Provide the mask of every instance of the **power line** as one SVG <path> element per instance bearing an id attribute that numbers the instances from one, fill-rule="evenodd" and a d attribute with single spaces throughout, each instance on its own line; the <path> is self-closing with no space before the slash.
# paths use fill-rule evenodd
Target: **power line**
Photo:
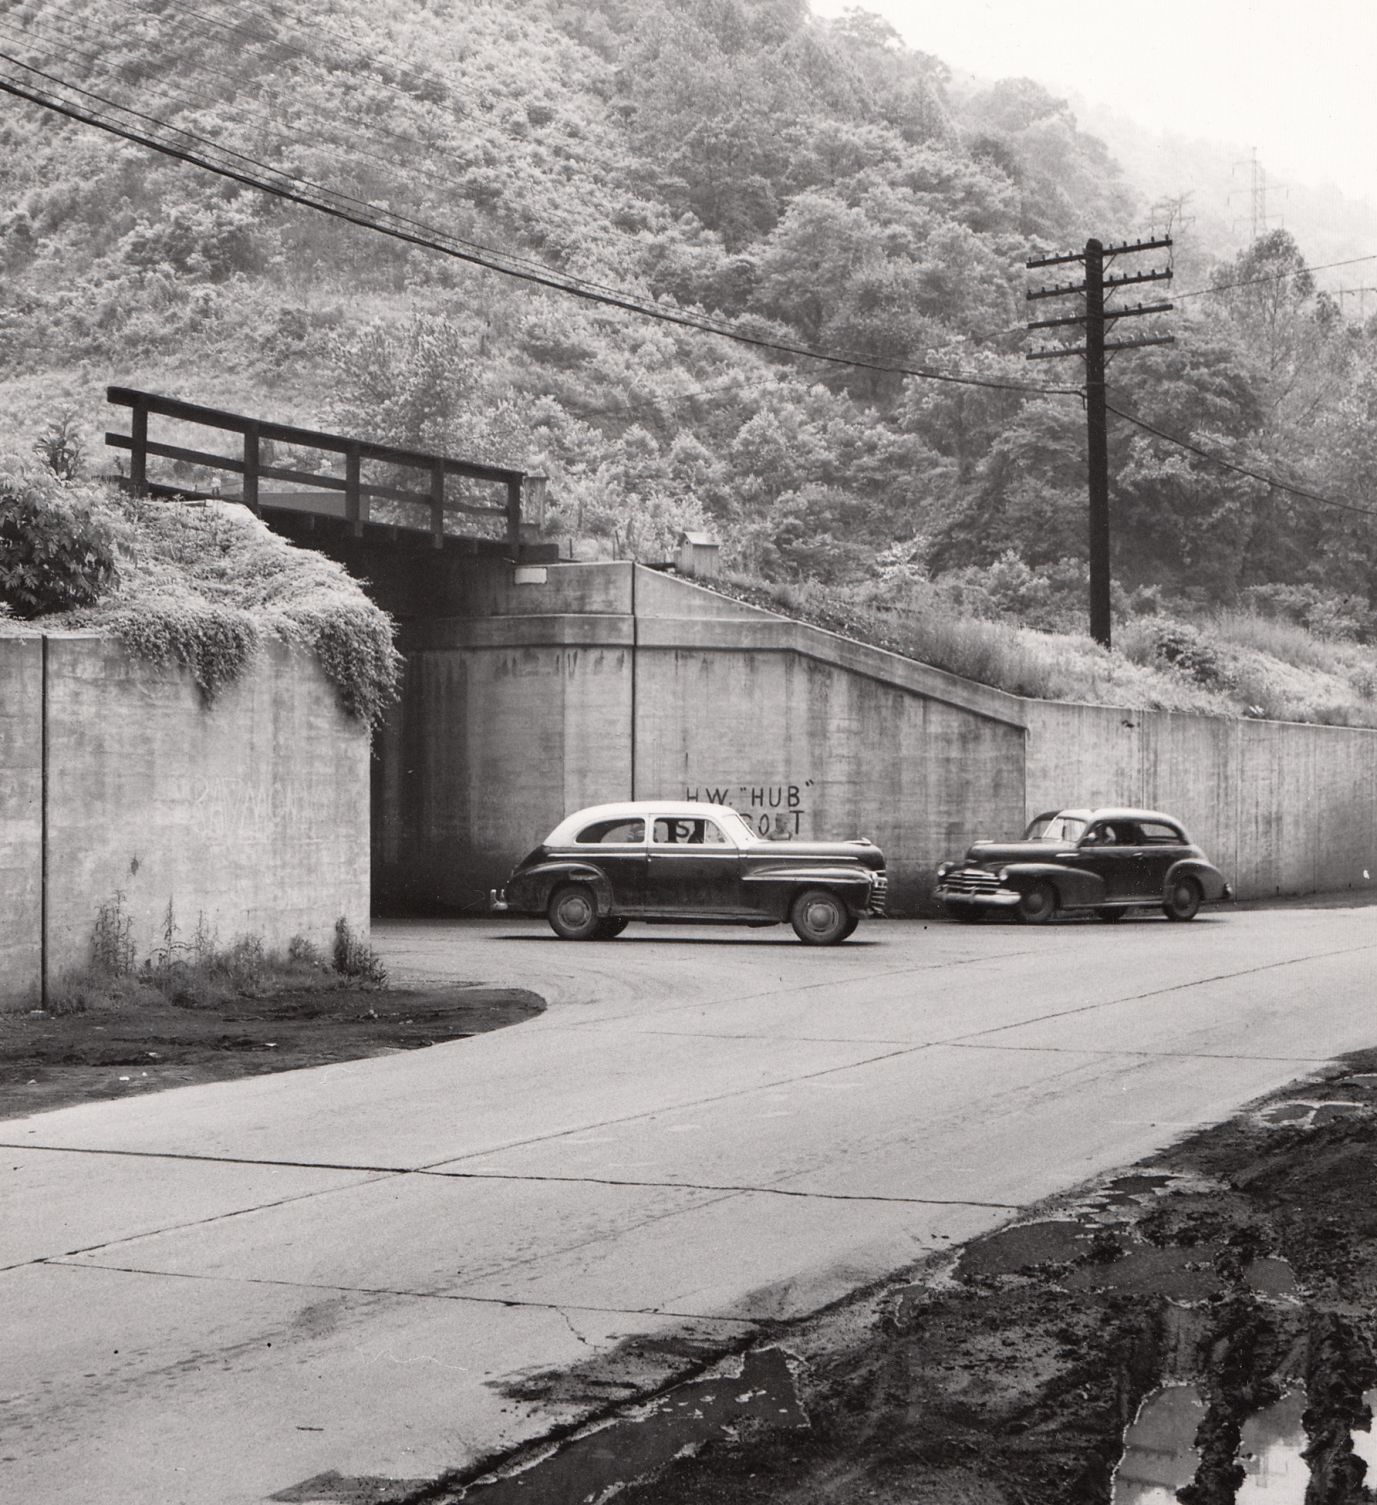
<path id="1" fill-rule="evenodd" d="M 955 385 L 1047 395 L 1080 396 L 1079 389 L 992 381 L 983 378 L 887 364 L 753 335 L 707 320 L 640 303 L 625 294 L 596 291 L 547 271 L 524 270 L 493 259 L 502 254 L 482 247 L 484 255 L 435 229 L 268 166 L 183 129 L 72 85 L 0 50 L 0 59 L 124 114 L 187 139 L 195 146 L 176 146 L 134 126 L 123 124 L 32 84 L 0 76 L 0 90 L 143 147 L 268 194 L 389 237 L 598 305 L 719 337 L 755 348 L 855 369 Z M 247 166 L 219 162 L 205 154 L 206 149 L 237 157 Z M 282 181 L 272 183 L 250 170 L 258 166 Z"/>
<path id="2" fill-rule="evenodd" d="M 1311 273 L 1350 266 L 1377 260 L 1377 252 L 1365 255 L 1311 267 L 1307 266 L 1298 269 L 1185 292 L 1172 294 L 1177 300 L 1281 281 Z"/>
<path id="3" fill-rule="evenodd" d="M 1276 477 L 1237 464 L 1192 442 L 1162 430 L 1142 419 L 1115 406 L 1111 403 L 1106 403 L 1108 411 L 1134 426 L 1164 441 L 1234 473 L 1256 481 L 1304 500 L 1371 518 L 1377 517 L 1377 511 L 1333 498 L 1290 484 Z"/>
<path id="4" fill-rule="evenodd" d="M 168 130 L 214 145 L 216 149 L 261 167 L 266 171 L 285 176 L 289 175 L 268 163 L 206 137 L 199 137 L 183 128 L 147 115 L 43 71 L 30 64 L 19 62 L 21 66 L 74 92 L 96 100 Z M 545 264 L 516 252 L 497 251 L 447 231 L 448 238 L 460 244 L 501 257 L 514 265 L 526 266 L 536 271 L 548 270 Z M 402 170 L 399 164 L 381 157 L 352 141 L 339 142 L 341 148 L 394 173 Z M 197 106 L 183 97 L 144 84 L 139 86 L 142 94 L 149 94 L 196 114 Z M 441 176 L 411 161 L 404 170 L 418 172 L 444 188 L 457 191 L 462 186 L 454 179 Z M 330 188 L 307 179 L 297 179 L 334 197 L 372 208 L 367 202 L 340 189 Z M 615 294 L 619 289 L 592 280 L 565 274 L 568 280 L 590 288 Z M 17 28 L 0 18 L 0 29 L 27 40 L 33 40 L 34 33 L 28 28 Z M 93 62 L 103 61 L 98 54 L 69 45 L 65 50 Z M 425 144 L 413 138 L 383 131 L 403 144 L 427 151 Z M 208 71 L 239 87 L 239 80 L 223 70 L 209 68 Z M 394 217 L 416 225 L 420 225 L 393 211 L 387 211 Z M 57 28 L 68 38 L 75 34 L 64 28 Z M 239 118 L 244 119 L 244 112 L 240 109 Z"/>

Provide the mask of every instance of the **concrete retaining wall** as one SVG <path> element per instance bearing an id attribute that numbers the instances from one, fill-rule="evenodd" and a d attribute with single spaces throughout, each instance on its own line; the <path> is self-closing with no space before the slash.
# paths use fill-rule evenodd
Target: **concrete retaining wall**
<path id="1" fill-rule="evenodd" d="M 1123 803 L 1174 812 L 1245 898 L 1370 889 L 1377 874 L 1377 731 L 1039 702 L 1027 702 L 1025 711 L 1029 732 L 1027 773 L 1030 813 L 1068 803 Z"/>
<path id="2" fill-rule="evenodd" d="M 282 948 L 298 934 L 328 950 L 336 917 L 345 916 L 357 934 L 366 937 L 369 916 L 368 733 L 338 708 L 332 687 L 311 661 L 280 646 L 264 653 L 252 673 L 206 710 L 186 673 L 133 660 L 113 640 L 92 636 L 51 636 L 44 640 L 0 638 L 0 744 L 7 776 L 0 788 L 0 896 L 7 923 L 0 935 L 0 1003 L 12 1006 L 37 998 L 44 966 L 50 981 L 87 962 L 97 912 L 119 895 L 140 961 L 161 945 L 169 903 L 179 942 L 189 943 L 201 918 L 223 946 L 242 935 L 258 935 L 269 948 Z"/>
<path id="3" fill-rule="evenodd" d="M 1176 812 L 1245 897 L 1366 887 L 1377 862 L 1377 733 L 1021 700 L 629 563 L 553 565 L 519 572 L 489 560 L 451 568 L 437 599 L 444 616 L 411 615 L 402 624 L 408 667 L 406 699 L 385 735 L 375 809 L 374 899 L 385 909 L 480 909 L 517 860 L 568 811 L 605 800 L 696 794 L 732 803 L 765 829 L 802 836 L 870 835 L 887 851 L 895 910 L 923 912 L 936 864 L 980 837 L 1013 833 L 1037 810 L 1068 803 L 1132 803 Z"/>

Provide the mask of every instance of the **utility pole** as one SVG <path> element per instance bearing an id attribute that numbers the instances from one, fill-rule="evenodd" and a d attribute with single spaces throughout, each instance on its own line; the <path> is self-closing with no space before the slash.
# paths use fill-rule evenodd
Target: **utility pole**
<path id="1" fill-rule="evenodd" d="M 1028 323 L 1029 330 L 1074 327 L 1084 329 L 1084 346 L 1053 346 L 1030 352 L 1026 359 L 1035 360 L 1083 356 L 1087 367 L 1084 394 L 1087 421 L 1089 580 L 1090 635 L 1105 647 L 1111 646 L 1110 549 L 1106 391 L 1106 355 L 1123 350 L 1173 343 L 1173 337 L 1164 335 L 1106 342 L 1106 326 L 1122 319 L 1166 312 L 1174 306 L 1166 302 L 1113 308 L 1107 306 L 1107 298 L 1126 286 L 1172 279 L 1171 268 L 1105 276 L 1105 266 L 1121 256 L 1172 246 L 1170 235 L 1148 240 L 1105 247 L 1099 239 L 1089 238 L 1083 251 L 1027 260 L 1028 269 L 1080 262 L 1085 268 L 1084 281 L 1028 290 L 1027 302 L 1076 295 L 1084 296 L 1084 313 Z"/>

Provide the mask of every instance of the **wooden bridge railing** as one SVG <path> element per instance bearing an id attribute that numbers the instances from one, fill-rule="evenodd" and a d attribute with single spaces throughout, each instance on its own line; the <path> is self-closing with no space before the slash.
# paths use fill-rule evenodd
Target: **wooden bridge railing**
<path id="1" fill-rule="evenodd" d="M 149 456 L 172 459 L 242 476 L 242 501 L 256 512 L 260 511 L 259 482 L 267 478 L 344 495 L 344 516 L 357 536 L 370 516 L 370 499 L 375 498 L 426 505 L 430 512 L 429 532 L 437 549 L 444 546 L 446 513 L 502 519 L 512 558 L 519 554 L 523 483 L 529 478 L 522 471 L 376 444 L 240 415 L 129 388 L 107 387 L 107 401 L 132 409 L 130 434 L 105 433 L 106 445 L 130 452 L 130 486 L 139 493 L 150 489 L 147 473 Z M 237 458 L 156 442 L 147 437 L 150 414 L 241 435 L 243 452 Z M 261 450 L 263 440 L 343 455 L 344 477 L 303 471 L 262 461 Z M 506 486 L 505 505 L 489 506 L 447 498 L 445 488 L 449 477 L 481 480 Z M 372 484 L 360 476 L 364 460 L 420 471 L 425 478 L 425 491 Z M 338 517 L 338 503 L 333 507 L 294 509 Z"/>

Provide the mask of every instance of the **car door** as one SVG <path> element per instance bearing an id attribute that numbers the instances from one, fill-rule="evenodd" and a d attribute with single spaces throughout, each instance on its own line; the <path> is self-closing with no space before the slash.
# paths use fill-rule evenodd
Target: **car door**
<path id="1" fill-rule="evenodd" d="M 1143 852 L 1140 834 L 1136 826 L 1130 823 L 1101 821 L 1093 824 L 1087 831 L 1078 846 L 1076 865 L 1097 875 L 1104 883 L 1104 901 L 1119 902 L 1142 898 L 1144 893 Z"/>
<path id="2" fill-rule="evenodd" d="M 1167 873 L 1176 862 L 1192 854 L 1193 850 L 1181 830 L 1166 822 L 1144 822 L 1142 823 L 1143 847 L 1143 884 L 1146 897 L 1161 898 L 1165 888 Z"/>
<path id="3" fill-rule="evenodd" d="M 603 872 L 611 886 L 614 910 L 620 913 L 637 913 L 644 907 L 647 862 L 644 819 L 638 816 L 599 821 L 576 834 L 574 847 L 578 856 Z"/>
<path id="4" fill-rule="evenodd" d="M 717 822 L 705 816 L 671 813 L 655 817 L 651 823 L 646 889 L 647 912 L 669 915 L 715 915 L 741 912 L 741 854 Z"/>

